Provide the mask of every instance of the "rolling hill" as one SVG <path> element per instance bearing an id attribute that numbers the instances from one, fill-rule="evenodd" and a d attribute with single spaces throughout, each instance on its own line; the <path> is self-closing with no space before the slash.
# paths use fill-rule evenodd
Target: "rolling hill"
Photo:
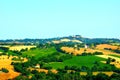
<path id="1" fill-rule="evenodd" d="M 4 40 L 0 40 L 0 44 L 31 44 L 46 43 L 54 43 L 67 42 L 71 42 L 75 43 L 73 42 L 81 43 L 82 43 L 82 42 L 87 44 L 94 43 L 100 43 L 98 44 L 103 43 L 116 43 L 120 42 L 120 40 L 119 39 L 111 38 L 94 38 L 90 39 L 92 38 L 87 38 L 83 37 L 80 35 L 75 35 L 73 36 L 59 37 L 55 38 L 41 39 L 28 39 L 30 38 L 24 39 L 12 39 Z"/>

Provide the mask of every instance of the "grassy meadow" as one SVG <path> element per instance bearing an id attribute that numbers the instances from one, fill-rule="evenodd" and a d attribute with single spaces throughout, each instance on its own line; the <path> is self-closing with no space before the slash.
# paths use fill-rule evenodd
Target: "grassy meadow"
<path id="1" fill-rule="evenodd" d="M 52 54 L 55 52 L 57 52 L 55 48 L 53 47 L 49 47 L 51 48 L 37 48 L 32 50 L 26 51 L 22 53 L 24 57 L 25 56 L 27 55 L 28 56 L 35 56 L 33 57 L 38 58 Z"/>
<path id="2" fill-rule="evenodd" d="M 95 61 L 98 61 L 102 67 L 104 64 L 99 61 L 105 61 L 106 59 L 94 56 L 75 56 L 71 59 L 69 59 L 62 62 L 54 62 L 47 64 L 46 65 L 46 66 L 50 66 L 54 68 L 55 69 L 60 68 L 64 68 L 66 66 L 75 66 L 79 67 L 83 66 L 92 67 L 93 66 Z"/>

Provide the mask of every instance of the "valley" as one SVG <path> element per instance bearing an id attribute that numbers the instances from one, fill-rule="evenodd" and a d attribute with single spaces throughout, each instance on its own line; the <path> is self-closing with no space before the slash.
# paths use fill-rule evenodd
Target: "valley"
<path id="1" fill-rule="evenodd" d="M 113 42 L 116 44 L 118 43 L 119 44 L 120 42 L 113 40 L 112 45 L 110 41 L 106 42 L 105 38 L 103 41 L 104 42 L 98 43 L 94 42 L 90 40 L 86 43 L 83 41 L 81 40 L 86 39 L 77 36 L 75 40 L 75 35 L 73 40 L 73 37 L 61 38 L 59 44 L 58 42 L 59 40 L 50 39 L 50 40 L 46 42 L 46 41 L 43 40 L 41 41 L 45 43 L 39 43 L 33 42 L 35 43 L 29 43 L 25 42 L 24 44 L 20 42 L 19 43 L 9 42 L 10 43 L 6 42 L 0 42 L 1 46 L 0 47 L 0 80 L 6 80 L 10 79 L 15 80 L 19 80 L 23 79 L 28 80 L 37 80 L 37 78 L 39 78 L 43 80 L 46 79 L 50 80 L 53 79 L 53 80 L 57 78 L 55 77 L 60 77 L 60 79 L 61 80 L 64 76 L 64 78 L 69 79 L 69 77 L 72 77 L 77 76 L 76 78 L 81 79 L 79 78 L 87 80 L 87 76 L 91 76 L 92 79 L 94 77 L 92 77 L 93 75 L 96 79 L 99 75 L 103 76 L 107 76 L 105 77 L 110 78 L 114 75 L 120 76 L 119 74 L 120 72 L 120 55 L 119 50 L 120 52 L 119 45 L 114 45 L 113 46 Z M 62 78 L 61 76 L 63 75 L 63 77 Z M 43 75 L 45 76 L 40 76 Z"/>

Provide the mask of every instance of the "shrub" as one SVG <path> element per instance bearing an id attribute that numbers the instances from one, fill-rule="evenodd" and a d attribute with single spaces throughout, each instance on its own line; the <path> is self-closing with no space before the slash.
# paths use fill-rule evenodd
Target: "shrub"
<path id="1" fill-rule="evenodd" d="M 6 68 L 2 68 L 1 71 L 7 73 L 9 72 Z"/>

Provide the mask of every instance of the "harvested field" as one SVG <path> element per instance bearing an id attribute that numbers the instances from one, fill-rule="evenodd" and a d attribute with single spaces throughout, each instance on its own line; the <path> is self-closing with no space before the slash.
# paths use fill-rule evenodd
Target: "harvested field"
<path id="1" fill-rule="evenodd" d="M 115 46 L 107 44 L 100 44 L 99 46 L 98 44 L 96 48 L 99 49 L 109 48 L 114 50 L 120 48 L 117 46 Z"/>
<path id="2" fill-rule="evenodd" d="M 20 75 L 20 73 L 16 72 L 11 72 L 7 73 L 0 73 L 0 80 L 5 80 L 12 79 Z"/>
<path id="3" fill-rule="evenodd" d="M 102 51 L 104 55 L 113 54 L 118 55 L 120 55 L 116 53 L 109 50 L 98 49 L 101 53 Z"/>
<path id="4" fill-rule="evenodd" d="M 16 57 L 17 58 L 17 56 L 10 56 L 8 57 L 7 55 L 2 55 L 2 56 L 0 56 L 0 69 L 2 69 L 2 68 L 6 68 L 9 72 L 7 73 L 2 72 L 0 73 L 0 80 L 8 80 L 8 79 L 12 79 L 20 75 L 20 73 L 14 71 L 14 67 L 11 64 L 12 62 L 16 62 L 16 61 L 12 61 L 12 58 Z M 27 59 L 24 59 L 24 62 L 27 61 Z M 18 61 L 17 62 L 18 62 Z"/>
<path id="5" fill-rule="evenodd" d="M 93 75 L 96 75 L 100 73 L 103 73 L 109 76 L 110 76 L 115 72 L 110 71 L 112 72 L 106 72 L 102 71 L 104 72 L 92 72 Z M 87 72 L 80 72 L 80 75 L 87 75 Z"/>
<path id="6" fill-rule="evenodd" d="M 24 46 L 13 46 L 9 47 L 9 50 L 14 50 L 12 51 L 16 50 L 19 51 L 23 49 L 28 49 L 29 51 L 32 47 L 33 48 L 37 46 L 26 46 L 22 45 Z"/>
<path id="7" fill-rule="evenodd" d="M 80 50 L 76 49 L 75 49 L 72 47 L 62 47 L 61 49 L 67 53 L 71 54 L 72 52 L 74 55 L 81 54 L 84 52 L 88 53 L 99 52 L 103 52 L 104 55 L 112 54 L 119 55 L 120 55 L 120 54 L 118 54 L 109 50 L 104 50 L 104 48 L 98 48 L 94 49 L 88 48 L 80 48 Z"/>
<path id="8" fill-rule="evenodd" d="M 80 48 L 80 50 L 75 49 L 72 47 L 62 47 L 61 49 L 67 53 L 71 53 L 69 54 L 73 53 L 74 55 L 81 54 L 85 52 L 88 53 L 92 53 L 97 51 L 100 52 L 100 50 L 96 50 L 88 48 L 87 49 L 85 48 Z"/>

